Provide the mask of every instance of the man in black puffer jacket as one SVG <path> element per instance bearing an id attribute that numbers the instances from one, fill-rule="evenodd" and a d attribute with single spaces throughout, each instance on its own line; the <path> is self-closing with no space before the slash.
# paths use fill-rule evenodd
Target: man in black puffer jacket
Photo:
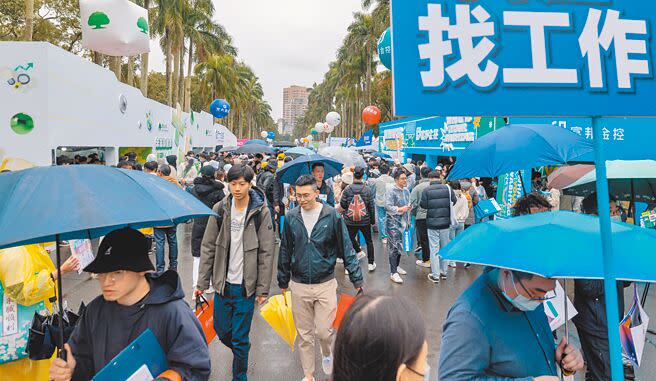
<path id="1" fill-rule="evenodd" d="M 358 254 L 358 258 L 365 256 L 359 245 L 359 232 L 362 232 L 367 246 L 368 266 L 368 271 L 374 271 L 376 267 L 374 260 L 374 249 L 372 237 L 371 225 L 376 223 L 375 213 L 374 190 L 366 185 L 363 180 L 365 172 L 365 168 L 361 167 L 356 167 L 353 174 L 354 182 L 345 188 L 341 196 L 340 205 L 343 217 L 347 227 L 352 244 Z"/>
<path id="2" fill-rule="evenodd" d="M 208 207 L 211 208 L 225 197 L 224 186 L 221 182 L 215 180 L 215 170 L 211 165 L 207 165 L 201 168 L 201 176 L 194 179 L 193 186 L 191 193 Z M 200 259 L 200 253 L 201 245 L 209 217 L 200 217 L 194 220 L 192 230 L 192 235 L 191 250 L 193 258 L 193 273 L 192 277 L 194 286 L 197 284 Z"/>
<path id="3" fill-rule="evenodd" d="M 420 207 L 426 210 L 426 225 L 428 234 L 431 258 L 431 273 L 427 275 L 429 280 L 435 283 L 439 283 L 440 277 L 446 278 L 447 263 L 438 255 L 440 248 L 445 246 L 450 241 L 451 209 L 457 200 L 455 193 L 449 186 L 442 183 L 438 172 L 434 171 L 429 174 L 430 185 L 423 192 L 420 203 Z"/>

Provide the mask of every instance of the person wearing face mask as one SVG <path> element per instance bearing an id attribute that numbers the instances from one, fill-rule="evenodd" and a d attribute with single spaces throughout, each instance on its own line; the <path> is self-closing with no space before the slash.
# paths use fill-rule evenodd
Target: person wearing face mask
<path id="1" fill-rule="evenodd" d="M 200 164 L 196 162 L 193 152 L 189 151 L 185 159 L 180 165 L 178 172 L 178 180 L 183 187 L 184 188 L 193 186 L 194 181 L 200 174 Z"/>
<path id="2" fill-rule="evenodd" d="M 574 305 L 579 314 L 572 319 L 579 334 L 581 345 L 587 366 L 586 375 L 586 381 L 611 381 L 609 346 L 608 339 L 604 284 L 603 280 L 576 279 Z M 582 202 L 582 210 L 585 214 L 598 215 L 597 194 L 593 193 L 585 198 Z M 632 283 L 620 281 L 617 285 L 617 291 L 620 321 L 624 313 L 625 304 L 624 297 L 624 288 L 629 287 Z M 610 210 L 611 220 L 621 223 L 621 216 L 614 197 L 610 195 Z M 624 372 L 626 376 L 634 372 L 630 366 L 625 365 Z"/>
<path id="3" fill-rule="evenodd" d="M 426 325 L 419 310 L 415 304 L 400 296 L 374 293 L 359 296 L 346 313 L 338 331 L 334 347 L 334 360 L 332 381 L 430 381 L 430 368 L 427 363 L 428 346 L 426 340 Z"/>
<path id="4" fill-rule="evenodd" d="M 556 280 L 508 269 L 486 268 L 476 281 L 461 295 L 451 308 L 444 324 L 439 360 L 439 381 L 479 380 L 492 381 L 558 381 L 559 367 L 564 375 L 570 375 L 582 369 L 584 364 L 581 352 L 564 338 L 556 345 L 542 304 L 547 293 L 555 289 Z"/>

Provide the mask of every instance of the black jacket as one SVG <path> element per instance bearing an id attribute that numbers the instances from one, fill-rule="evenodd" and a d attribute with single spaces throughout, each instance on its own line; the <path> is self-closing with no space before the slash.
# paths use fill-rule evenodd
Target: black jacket
<path id="1" fill-rule="evenodd" d="M 606 337 L 607 337 L 607 322 L 604 285 L 604 280 L 591 280 L 577 279 L 575 282 L 575 296 L 573 304 L 579 313 L 572 319 L 578 330 L 582 330 Z M 625 305 L 624 300 L 624 288 L 630 286 L 631 282 L 617 281 L 617 290 L 619 309 L 619 318 L 622 319 Z"/>
<path id="2" fill-rule="evenodd" d="M 276 206 L 275 200 L 277 181 L 275 181 L 275 175 L 270 170 L 266 169 L 258 175 L 256 183 L 257 187 L 263 191 L 266 197 L 267 202 L 270 207 Z"/>
<path id="3" fill-rule="evenodd" d="M 225 197 L 224 189 L 224 185 L 220 182 L 212 179 L 208 179 L 201 176 L 194 179 L 194 185 L 191 191 L 192 194 L 207 206 L 211 208 Z M 204 217 L 200 217 L 195 219 L 193 224 L 192 231 L 191 251 L 193 257 L 200 257 L 200 249 L 209 216 Z"/>
<path id="4" fill-rule="evenodd" d="M 323 204 L 318 220 L 309 237 L 302 218 L 300 206 L 295 208 L 288 212 L 285 219 L 279 256 L 277 277 L 279 286 L 282 290 L 288 288 L 290 279 L 298 283 L 307 284 L 318 284 L 334 279 L 334 269 L 338 251 L 342 254 L 351 281 L 357 289 L 363 284 L 363 278 L 357 257 L 353 248 L 345 225 L 337 212 L 330 206 Z"/>
<path id="5" fill-rule="evenodd" d="M 428 229 L 435 230 L 446 229 L 450 227 L 451 223 L 450 207 L 456 204 L 457 199 L 455 193 L 446 185 L 436 182 L 432 182 L 423 192 L 420 202 L 420 207 L 427 210 L 426 219 L 426 224 Z"/>
<path id="6" fill-rule="evenodd" d="M 362 182 L 354 182 L 354 183 L 346 187 L 341 196 L 340 205 L 343 210 L 343 217 L 346 224 L 352 226 L 366 226 L 376 223 L 375 212 L 375 195 L 372 190 L 372 189 Z M 355 196 L 360 195 L 360 202 L 354 202 Z"/>
<path id="7" fill-rule="evenodd" d="M 131 306 L 123 306 L 115 302 L 107 302 L 101 294 L 90 303 L 80 319 L 68 342 L 71 348 L 77 363 L 72 380 L 76 381 L 89 380 L 118 354 L 148 328 L 153 332 L 167 357 L 169 368 L 178 372 L 184 380 L 208 380 L 211 368 L 208 348 L 201 325 L 188 304 L 184 300 L 184 293 L 177 273 L 169 270 L 158 276 L 151 274 L 146 275 L 151 289 L 144 299 Z"/>

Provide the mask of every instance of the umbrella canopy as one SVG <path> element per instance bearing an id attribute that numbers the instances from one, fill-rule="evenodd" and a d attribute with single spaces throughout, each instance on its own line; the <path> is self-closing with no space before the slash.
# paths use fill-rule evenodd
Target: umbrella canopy
<path id="1" fill-rule="evenodd" d="M 256 139 L 253 139 L 249 140 L 244 143 L 245 145 L 256 144 L 263 145 L 267 145 L 267 144 L 264 140 Z"/>
<path id="2" fill-rule="evenodd" d="M 310 149 L 302 147 L 294 147 L 285 151 L 286 156 L 287 155 L 311 155 L 316 153 L 316 152 Z"/>
<path id="3" fill-rule="evenodd" d="M 392 157 L 390 155 L 383 153 L 378 152 L 374 152 L 370 155 L 372 156 L 387 159 L 391 159 Z"/>
<path id="4" fill-rule="evenodd" d="M 575 182 L 590 171 L 594 171 L 594 165 L 580 164 L 578 165 L 568 166 L 564 166 L 557 169 L 550 175 L 548 177 L 548 181 L 547 188 L 551 189 L 554 188 L 558 189 L 562 189 L 570 185 Z"/>
<path id="5" fill-rule="evenodd" d="M 233 151 L 237 154 L 254 154 L 258 153 L 267 154 L 271 154 L 275 151 L 271 147 L 261 144 L 246 144 Z"/>
<path id="6" fill-rule="evenodd" d="M 457 237 L 440 252 L 444 259 L 511 269 L 535 274 L 549 278 L 579 278 L 604 279 L 604 274 L 600 231 L 598 217 L 563 211 L 534 214 L 476 224 Z M 653 265 L 653 248 L 656 243 L 656 231 L 640 228 L 629 224 L 613 222 L 612 229 L 615 251 L 609 271 L 611 278 L 634 281 L 656 281 L 656 269 Z"/>
<path id="7" fill-rule="evenodd" d="M 0 245 L 0 249 L 34 243 L 55 241 L 58 234 L 61 240 L 93 238 L 105 235 L 113 230 L 128 226 L 136 229 L 145 227 L 174 225 L 194 218 L 213 214 L 211 210 L 189 193 L 158 177 L 141 172 L 94 165 L 78 165 L 74 166 L 39 167 L 16 172 L 0 174 Z"/>
<path id="8" fill-rule="evenodd" d="M 619 200 L 652 203 L 656 202 L 656 160 L 638 160 L 634 161 L 614 160 L 606 163 L 608 182 L 609 180 L 609 192 Z M 572 183 L 568 185 L 562 190 L 565 195 L 586 196 L 596 191 L 596 172 L 591 170 Z"/>
<path id="9" fill-rule="evenodd" d="M 295 147 L 298 146 L 294 143 L 289 141 L 278 141 L 274 142 L 273 146 L 277 148 Z"/>
<path id="10" fill-rule="evenodd" d="M 293 184 L 296 179 L 302 175 L 311 173 L 311 168 L 314 163 L 323 163 L 325 170 L 324 178 L 329 178 L 340 174 L 343 167 L 343 164 L 336 160 L 317 154 L 305 155 L 298 158 L 287 163 L 277 171 L 277 177 L 280 182 Z"/>
<path id="11" fill-rule="evenodd" d="M 581 157 L 593 151 L 592 143 L 575 133 L 568 130 L 550 125 L 509 125 L 486 135 L 474 141 L 460 155 L 449 175 L 449 179 L 459 179 L 477 177 L 496 177 L 504 173 L 547 165 L 562 164 L 579 161 Z"/>
<path id="12" fill-rule="evenodd" d="M 236 146 L 227 146 L 220 149 L 219 152 L 230 152 L 235 151 L 239 148 Z"/>

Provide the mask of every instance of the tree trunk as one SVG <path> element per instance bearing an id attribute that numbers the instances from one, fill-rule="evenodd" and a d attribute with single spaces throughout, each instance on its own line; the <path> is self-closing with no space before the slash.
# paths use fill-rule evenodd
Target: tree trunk
<path id="1" fill-rule="evenodd" d="M 181 38 L 180 46 L 179 51 L 179 77 L 177 85 L 178 87 L 178 96 L 181 107 L 184 107 L 185 102 L 184 93 L 184 85 L 185 81 L 184 68 L 184 38 Z"/>
<path id="2" fill-rule="evenodd" d="M 188 65 L 187 76 L 185 80 L 185 110 L 188 112 L 191 108 L 190 104 L 191 102 L 191 81 L 193 61 L 193 41 L 190 37 L 188 57 Z"/>
<path id="3" fill-rule="evenodd" d="M 93 55 L 93 62 L 98 65 L 101 66 L 102 66 L 103 60 L 103 55 L 100 53 L 96 51 L 92 51 Z"/>
<path id="4" fill-rule="evenodd" d="M 149 53 L 142 53 L 141 56 L 141 69 L 140 88 L 142 93 L 144 97 L 148 97 L 148 81 L 149 59 Z M 150 0 L 144 0 L 144 7 L 148 12 Z M 150 28 L 151 23 L 149 17 L 148 24 Z"/>
<path id="5" fill-rule="evenodd" d="M 34 0 L 24 0 L 25 16 L 25 26 L 23 34 L 23 41 L 32 41 L 33 33 L 34 8 Z"/>
<path id="6" fill-rule="evenodd" d="M 118 56 L 112 56 L 110 59 L 110 70 L 113 71 L 119 81 L 121 80 L 121 62 L 122 57 Z"/>
<path id="7" fill-rule="evenodd" d="M 134 56 L 130 56 L 128 57 L 127 70 L 127 76 L 126 81 L 129 86 L 134 86 L 134 68 L 135 58 Z"/>
<path id="8" fill-rule="evenodd" d="M 180 52 L 178 51 L 173 53 L 174 55 L 173 63 L 172 88 L 173 92 L 172 93 L 172 107 L 176 108 L 179 101 L 178 85 L 179 75 L 179 70 Z"/>
<path id="9" fill-rule="evenodd" d="M 172 106 L 172 96 L 171 65 L 171 51 L 172 47 L 171 36 L 167 27 L 165 36 L 166 40 L 165 51 L 166 73 L 166 87 L 167 105 Z"/>

